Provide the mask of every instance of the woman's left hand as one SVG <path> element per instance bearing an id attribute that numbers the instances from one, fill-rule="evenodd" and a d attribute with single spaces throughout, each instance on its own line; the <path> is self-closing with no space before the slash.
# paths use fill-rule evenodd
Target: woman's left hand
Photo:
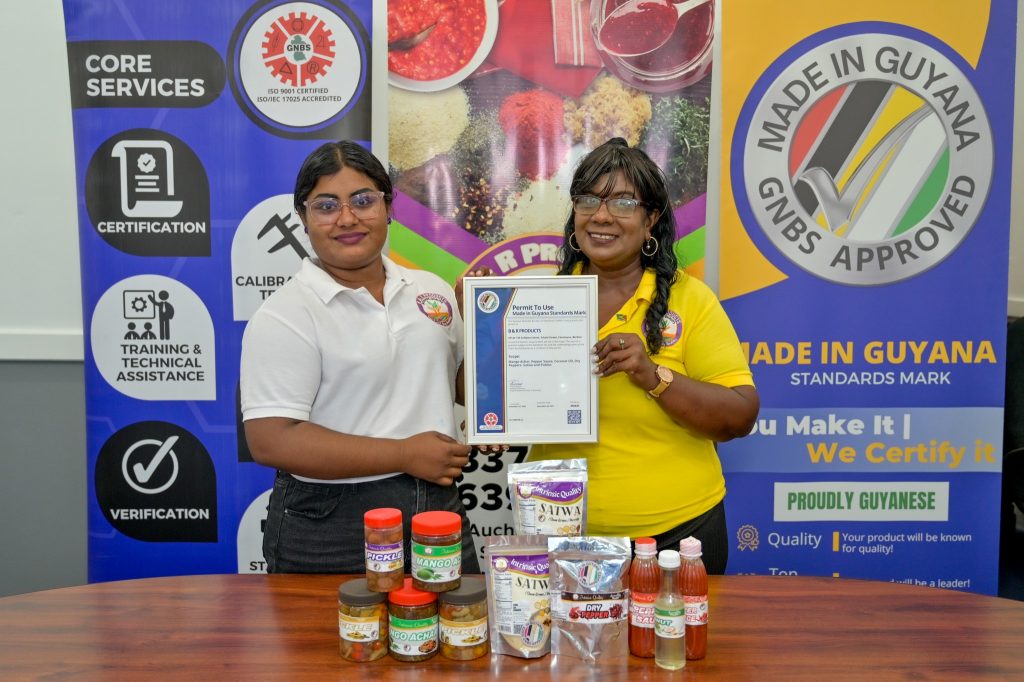
<path id="1" fill-rule="evenodd" d="M 463 314 L 463 280 L 467 277 L 480 277 L 491 276 L 494 274 L 491 268 L 487 267 L 480 268 L 468 271 L 463 275 L 457 278 L 454 287 L 458 307 L 460 314 Z"/>
<path id="2" fill-rule="evenodd" d="M 620 372 L 625 372 L 634 384 L 646 391 L 651 389 L 659 383 L 656 373 L 656 366 L 647 353 L 643 340 L 635 334 L 627 333 L 614 333 L 597 342 L 594 347 L 594 373 L 604 377 Z"/>

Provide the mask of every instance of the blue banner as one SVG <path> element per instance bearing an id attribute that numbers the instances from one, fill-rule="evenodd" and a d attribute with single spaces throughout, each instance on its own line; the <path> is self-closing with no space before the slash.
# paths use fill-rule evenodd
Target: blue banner
<path id="1" fill-rule="evenodd" d="M 1016 2 L 840 2 L 803 0 L 789 6 L 785 22 L 766 5 L 724 18 L 724 68 L 734 76 L 723 97 L 725 188 L 722 199 L 722 296 L 745 346 L 763 401 L 754 434 L 720 448 L 729 488 L 728 519 L 736 542 L 728 570 L 735 573 L 832 575 L 897 581 L 995 594 L 998 587 L 998 541 L 1004 374 L 1010 195 Z"/>
<path id="2" fill-rule="evenodd" d="M 173 574 L 262 571 L 262 524 L 273 471 L 253 463 L 245 445 L 238 410 L 238 360 L 244 324 L 263 300 L 292 276 L 311 249 L 291 204 L 295 173 L 308 153 L 326 140 L 348 138 L 371 144 L 372 2 L 241 0 L 175 2 L 65 0 L 77 176 L 86 342 L 86 398 L 89 490 L 89 580 L 94 581 Z"/>

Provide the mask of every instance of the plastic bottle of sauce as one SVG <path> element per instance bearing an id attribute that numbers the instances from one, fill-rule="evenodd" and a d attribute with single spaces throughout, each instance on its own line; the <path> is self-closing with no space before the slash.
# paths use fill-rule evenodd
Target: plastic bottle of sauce
<path id="1" fill-rule="evenodd" d="M 642 537 L 635 540 L 635 558 L 630 568 L 630 585 L 631 595 L 628 638 L 630 654 L 638 657 L 653 658 L 655 654 L 654 606 L 660 587 L 660 573 L 656 556 L 656 541 L 652 538 Z"/>
<path id="2" fill-rule="evenodd" d="M 708 579 L 706 569 L 702 561 L 702 548 L 700 540 L 691 536 L 682 540 L 680 544 L 681 566 L 679 574 L 680 589 L 685 603 L 685 647 L 687 660 L 698 660 L 705 658 L 707 645 L 707 632 L 709 612 L 708 599 Z"/>
<path id="3" fill-rule="evenodd" d="M 661 573 L 661 585 L 655 604 L 655 662 L 658 667 L 673 670 L 685 668 L 686 658 L 685 653 L 684 600 L 679 591 L 677 575 L 679 571 L 680 559 L 679 553 L 674 550 L 662 550 L 658 556 L 658 563 Z"/>

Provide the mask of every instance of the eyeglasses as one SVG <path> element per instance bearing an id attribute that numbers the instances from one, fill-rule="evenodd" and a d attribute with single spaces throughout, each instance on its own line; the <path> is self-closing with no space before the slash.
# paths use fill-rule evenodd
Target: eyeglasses
<path id="1" fill-rule="evenodd" d="M 578 195 L 572 197 L 573 206 L 576 213 L 585 216 L 595 214 L 602 204 L 606 205 L 608 212 L 613 216 L 623 218 L 632 217 L 638 207 L 645 204 L 641 200 L 630 198 L 603 198 L 591 195 Z"/>
<path id="2" fill-rule="evenodd" d="M 336 221 L 343 207 L 347 206 L 356 217 L 362 219 L 372 219 L 380 216 L 380 210 L 386 194 L 381 191 L 376 192 L 363 192 L 350 197 L 349 201 L 345 202 L 331 196 L 303 202 L 315 222 L 322 224 L 332 223 Z"/>

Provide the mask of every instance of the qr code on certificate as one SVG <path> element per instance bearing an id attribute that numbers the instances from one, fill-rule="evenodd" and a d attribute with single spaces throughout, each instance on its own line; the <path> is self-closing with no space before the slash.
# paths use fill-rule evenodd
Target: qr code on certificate
<path id="1" fill-rule="evenodd" d="M 582 418 L 581 410 L 577 409 L 571 409 L 567 411 L 567 424 L 581 424 Z"/>

